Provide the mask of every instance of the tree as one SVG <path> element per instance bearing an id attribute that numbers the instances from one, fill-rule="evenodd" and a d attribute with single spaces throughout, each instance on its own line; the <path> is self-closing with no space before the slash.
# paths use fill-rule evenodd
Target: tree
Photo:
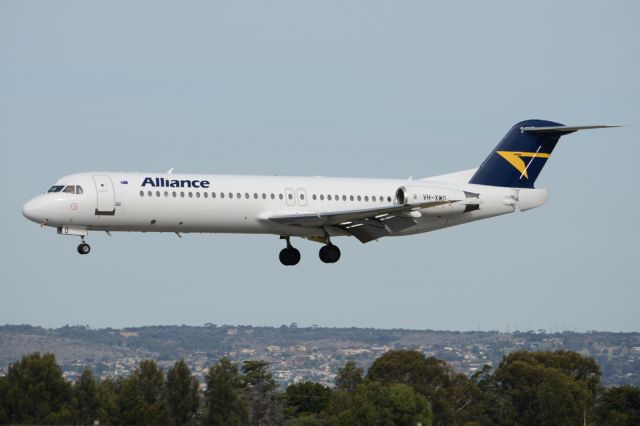
<path id="1" fill-rule="evenodd" d="M 196 416 L 199 407 L 198 382 L 196 378 L 192 377 L 190 370 L 182 358 L 173 365 L 175 366 L 167 372 L 167 377 L 164 397 L 167 403 L 168 409 L 168 423 L 174 425 L 182 425 L 186 424 Z"/>
<path id="2" fill-rule="evenodd" d="M 401 383 L 409 386 L 422 395 L 431 403 L 433 411 L 433 421 L 435 425 L 448 424 L 454 423 L 456 419 L 460 420 L 469 415 L 468 411 L 473 405 L 475 392 L 473 384 L 462 374 L 454 372 L 444 361 L 431 357 L 426 357 L 421 352 L 409 350 L 394 350 L 386 353 L 374 361 L 367 374 L 367 379 L 385 384 Z"/>
<path id="3" fill-rule="evenodd" d="M 253 387 L 261 387 L 267 390 L 272 390 L 276 388 L 276 384 L 271 373 L 269 371 L 269 363 L 265 361 L 248 360 L 243 362 L 242 369 L 243 374 L 242 381 L 245 386 L 250 388 Z"/>
<path id="4" fill-rule="evenodd" d="M 335 381 L 336 389 L 344 391 L 351 392 L 355 391 L 356 387 L 364 381 L 363 373 L 363 369 L 358 367 L 354 361 L 347 361 L 344 367 L 339 369 Z"/>
<path id="5" fill-rule="evenodd" d="M 241 378 L 238 372 L 238 367 L 226 358 L 222 358 L 218 363 L 210 368 L 206 376 L 207 389 L 205 393 L 206 413 L 206 423 L 210 425 L 230 425 L 232 426 L 248 424 L 248 411 L 241 394 L 242 386 Z"/>
<path id="6" fill-rule="evenodd" d="M 117 393 L 119 389 L 119 382 L 111 378 L 101 380 L 97 385 L 97 390 L 98 408 L 97 415 L 101 424 L 113 424 L 118 422 L 118 402 Z"/>
<path id="7" fill-rule="evenodd" d="M 118 422 L 125 424 L 154 424 L 165 423 L 168 410 L 165 400 L 163 399 L 164 387 L 164 374 L 158 367 L 155 361 L 149 360 L 143 360 L 135 371 L 120 383 L 117 399 L 118 409 Z"/>
<path id="8" fill-rule="evenodd" d="M 585 357 L 575 352 L 562 350 L 558 350 L 551 352 L 534 352 L 520 351 L 514 352 L 505 357 L 502 363 L 506 364 L 517 361 L 522 361 L 532 365 L 541 365 L 545 367 L 558 369 L 572 379 L 583 382 L 587 387 L 592 398 L 595 399 L 595 397 L 600 385 L 601 372 L 599 367 L 593 358 L 589 357 Z"/>
<path id="9" fill-rule="evenodd" d="M 242 380 L 244 388 L 243 394 L 248 406 L 249 421 L 251 425 L 259 425 L 263 426 L 272 425 L 280 425 L 283 421 L 283 415 L 281 406 L 276 396 L 275 391 L 277 386 L 272 375 L 269 371 L 269 363 L 262 361 L 244 361 L 242 368 L 243 375 Z"/>
<path id="10" fill-rule="evenodd" d="M 505 399 L 507 403 L 501 420 L 503 424 L 528 425 L 553 424 L 581 424 L 587 415 L 587 407 L 590 396 L 588 388 L 585 383 L 572 378 L 557 368 L 551 368 L 538 364 L 530 364 L 524 361 L 518 360 L 501 363 L 495 374 L 497 382 L 500 388 L 500 395 Z"/>
<path id="11" fill-rule="evenodd" d="M 600 370 L 593 358 L 584 357 L 574 352 L 560 350 L 552 352 L 530 352 L 522 351 L 514 352 L 505 357 L 496 370 L 495 377 L 498 392 L 505 402 L 503 414 L 506 421 L 517 421 L 523 424 L 533 424 L 544 420 L 559 422 L 561 418 L 573 423 L 578 419 L 583 422 L 591 419 L 591 413 L 600 384 Z"/>
<path id="12" fill-rule="evenodd" d="M 289 412 L 293 416 L 298 417 L 311 414 L 320 414 L 328 405 L 332 394 L 331 389 L 318 383 L 304 381 L 288 386 L 285 393 L 286 404 Z"/>
<path id="13" fill-rule="evenodd" d="M 419 423 L 426 426 L 431 425 L 432 415 L 429 403 L 425 397 L 416 392 L 406 384 L 396 384 L 384 385 L 378 382 L 367 382 L 358 386 L 352 395 L 350 407 L 343 411 L 334 413 L 330 420 L 330 424 L 347 425 L 415 425 Z"/>
<path id="14" fill-rule="evenodd" d="M 98 387 L 94 376 L 92 370 L 86 368 L 78 381 L 73 386 L 73 395 L 77 422 L 84 424 L 91 424 L 96 420 L 101 419 L 98 413 L 100 406 L 100 401 L 98 397 Z"/>
<path id="15" fill-rule="evenodd" d="M 613 387 L 606 390 L 600 395 L 595 407 L 595 415 L 598 424 L 607 426 L 640 425 L 640 388 L 629 386 L 622 386 L 620 387 Z"/>
<path id="16" fill-rule="evenodd" d="M 10 365 L 7 374 L 0 383 L 0 423 L 36 424 L 45 422 L 52 423 L 52 416 L 59 414 L 67 415 L 68 407 L 71 397 L 71 385 L 64 380 L 61 369 L 56 363 L 54 354 L 48 353 L 44 354 L 34 353 L 23 356 L 21 360 Z"/>

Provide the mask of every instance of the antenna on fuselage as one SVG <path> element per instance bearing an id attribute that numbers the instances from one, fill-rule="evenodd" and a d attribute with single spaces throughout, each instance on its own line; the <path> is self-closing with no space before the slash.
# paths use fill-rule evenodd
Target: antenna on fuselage
<path id="1" fill-rule="evenodd" d="M 173 173 L 174 169 L 175 168 L 170 168 L 167 172 L 167 174 L 171 175 Z"/>

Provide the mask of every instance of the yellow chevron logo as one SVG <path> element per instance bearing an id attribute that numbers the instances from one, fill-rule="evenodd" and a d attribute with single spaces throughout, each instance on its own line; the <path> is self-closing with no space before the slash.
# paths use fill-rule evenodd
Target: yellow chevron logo
<path id="1" fill-rule="evenodd" d="M 550 158 L 550 153 L 530 152 L 523 152 L 501 151 L 495 151 L 521 173 L 521 175 L 528 179 L 527 169 L 529 165 L 534 158 Z M 525 164 L 524 158 L 530 158 L 530 160 Z"/>

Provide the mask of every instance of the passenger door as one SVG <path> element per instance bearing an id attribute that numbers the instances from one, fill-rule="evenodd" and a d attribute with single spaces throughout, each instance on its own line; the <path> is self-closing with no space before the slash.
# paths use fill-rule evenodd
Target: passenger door
<path id="1" fill-rule="evenodd" d="M 110 177 L 105 175 L 94 175 L 93 178 L 95 184 L 97 197 L 97 203 L 95 213 L 97 215 L 115 215 L 115 196 L 113 183 Z"/>

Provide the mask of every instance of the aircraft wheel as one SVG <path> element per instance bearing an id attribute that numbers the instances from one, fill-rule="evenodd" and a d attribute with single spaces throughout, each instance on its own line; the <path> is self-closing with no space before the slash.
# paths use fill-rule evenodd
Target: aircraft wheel
<path id="1" fill-rule="evenodd" d="M 335 263 L 339 260 L 341 255 L 340 251 L 338 247 L 332 244 L 327 244 L 321 248 L 319 252 L 319 256 L 322 262 L 327 263 Z"/>
<path id="2" fill-rule="evenodd" d="M 82 243 L 78 245 L 77 250 L 79 254 L 84 255 L 89 254 L 91 249 L 89 245 L 90 244 Z"/>
<path id="3" fill-rule="evenodd" d="M 298 264 L 300 260 L 301 256 L 300 251 L 293 247 L 288 247 L 281 250 L 279 256 L 280 261 L 283 265 L 288 266 L 292 266 Z"/>

